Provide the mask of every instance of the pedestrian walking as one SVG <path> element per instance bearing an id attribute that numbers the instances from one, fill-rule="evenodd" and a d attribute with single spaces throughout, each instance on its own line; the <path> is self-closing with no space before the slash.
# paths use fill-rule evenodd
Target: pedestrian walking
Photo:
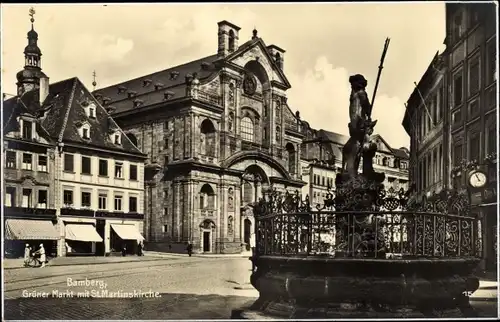
<path id="1" fill-rule="evenodd" d="M 252 273 L 255 269 L 255 260 L 254 262 L 256 255 L 256 238 L 255 233 L 252 233 L 249 241 L 252 254 Z"/>
<path id="2" fill-rule="evenodd" d="M 24 252 L 24 265 L 25 267 L 28 266 L 28 263 L 31 256 L 31 253 L 32 249 L 29 244 L 26 244 Z"/>
<path id="3" fill-rule="evenodd" d="M 122 256 L 125 257 L 126 255 L 126 247 L 124 244 L 122 247 Z"/>
<path id="4" fill-rule="evenodd" d="M 192 255 L 193 246 L 191 242 L 188 242 L 187 248 L 187 252 L 190 258 Z"/>
<path id="5" fill-rule="evenodd" d="M 138 244 L 138 256 L 143 256 L 143 245 L 141 240 Z"/>

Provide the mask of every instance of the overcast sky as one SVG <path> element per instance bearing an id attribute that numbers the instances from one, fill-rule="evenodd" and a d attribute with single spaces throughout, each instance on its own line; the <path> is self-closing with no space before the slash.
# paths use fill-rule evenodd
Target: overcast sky
<path id="1" fill-rule="evenodd" d="M 93 69 L 97 74 L 97 88 L 103 87 L 210 55 L 217 52 L 217 21 L 227 20 L 241 27 L 239 44 L 251 39 L 254 26 L 267 45 L 274 44 L 286 50 L 283 69 L 293 87 L 288 91 L 288 102 L 293 111 L 300 110 L 302 118 L 308 121 L 313 128 L 348 134 L 349 75 L 360 73 L 368 79 L 368 94 L 372 94 L 385 37 L 391 39 L 373 111 L 373 118 L 379 120 L 375 131 L 383 136 L 392 147 L 409 146 L 409 139 L 401 124 L 404 114 L 404 104 L 414 88 L 413 82 L 419 80 L 437 51 L 442 50 L 445 33 L 444 3 L 391 3 L 365 4 L 361 3 L 301 4 L 162 4 L 140 5 L 36 5 L 35 28 L 39 35 L 39 46 L 42 51 L 42 69 L 53 82 L 76 76 L 91 89 Z M 26 34 L 30 27 L 27 5 L 3 5 L 2 10 L 2 35 L 3 49 L 2 90 L 7 93 L 16 94 L 16 74 L 24 65 L 23 50 L 27 43 Z"/>

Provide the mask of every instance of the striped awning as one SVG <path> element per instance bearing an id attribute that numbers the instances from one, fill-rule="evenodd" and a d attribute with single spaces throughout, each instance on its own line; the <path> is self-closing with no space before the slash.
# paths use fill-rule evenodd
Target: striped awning
<path id="1" fill-rule="evenodd" d="M 144 240 L 144 237 L 142 236 L 138 230 L 135 225 L 119 224 L 111 224 L 112 229 L 113 229 L 120 238 L 124 240 L 135 240 L 140 241 Z"/>
<path id="2" fill-rule="evenodd" d="M 51 221 L 43 220 L 15 219 L 6 219 L 5 224 L 5 239 L 10 240 L 59 240 L 59 235 L 57 231 Z"/>
<path id="3" fill-rule="evenodd" d="M 66 224 L 65 229 L 66 234 L 65 235 L 65 240 L 71 240 L 89 242 L 103 242 L 102 238 L 97 232 L 93 224 Z"/>

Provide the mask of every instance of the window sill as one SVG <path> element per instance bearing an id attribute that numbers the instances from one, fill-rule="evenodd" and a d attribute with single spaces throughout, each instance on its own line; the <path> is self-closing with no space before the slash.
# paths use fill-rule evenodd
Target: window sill
<path id="1" fill-rule="evenodd" d="M 73 171 L 67 170 L 63 170 L 64 173 L 75 174 L 77 174 Z"/>
<path id="2" fill-rule="evenodd" d="M 103 175 L 99 174 L 98 177 L 103 178 L 109 178 L 109 176 L 107 175 Z"/>
<path id="3" fill-rule="evenodd" d="M 113 179 L 118 180 L 125 180 L 125 178 L 121 177 L 116 177 Z"/>
<path id="4" fill-rule="evenodd" d="M 46 171 L 38 169 L 37 172 L 44 173 L 49 173 L 49 171 L 45 170 Z"/>
<path id="5" fill-rule="evenodd" d="M 33 169 L 28 169 L 22 168 L 22 170 L 27 171 L 33 171 Z"/>
<path id="6" fill-rule="evenodd" d="M 138 179 L 134 179 L 130 178 L 129 181 L 136 182 L 138 182 Z"/>
<path id="7" fill-rule="evenodd" d="M 90 173 L 81 173 L 81 175 L 88 176 L 92 176 L 92 174 Z"/>
<path id="8" fill-rule="evenodd" d="M 17 168 L 15 167 L 5 167 L 5 169 L 17 170 Z"/>

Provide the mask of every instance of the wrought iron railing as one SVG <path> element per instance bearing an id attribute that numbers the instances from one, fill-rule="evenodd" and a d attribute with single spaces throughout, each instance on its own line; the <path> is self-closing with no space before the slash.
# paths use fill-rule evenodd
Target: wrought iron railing
<path id="1" fill-rule="evenodd" d="M 256 255 L 349 257 L 360 258 L 407 258 L 424 257 L 428 258 L 479 257 L 481 247 L 478 220 L 469 214 L 469 206 L 467 197 L 461 194 L 445 192 L 436 201 L 410 204 L 408 196 L 403 190 L 397 191 L 391 188 L 370 201 L 374 206 L 369 210 L 352 210 L 374 196 L 364 195 L 351 195 L 348 201 L 344 198 L 335 197 L 335 191 L 330 191 L 323 205 L 312 207 L 307 197 L 303 201 L 298 194 L 280 193 L 273 191 L 263 198 L 255 207 L 254 212 L 256 216 Z"/>

